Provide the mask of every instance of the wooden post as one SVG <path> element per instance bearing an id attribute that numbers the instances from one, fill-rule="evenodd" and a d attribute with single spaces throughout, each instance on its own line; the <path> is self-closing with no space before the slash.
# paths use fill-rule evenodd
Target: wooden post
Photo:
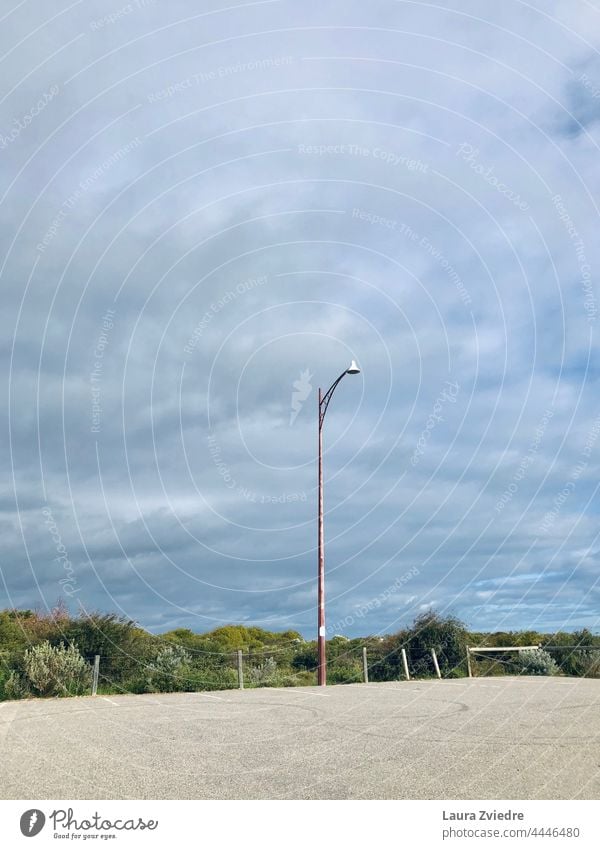
<path id="1" fill-rule="evenodd" d="M 409 681 L 410 679 L 409 669 L 408 666 L 406 652 L 404 648 L 401 649 L 404 671 L 406 680 Z"/>
<path id="2" fill-rule="evenodd" d="M 363 674 L 364 684 L 369 682 L 368 674 L 367 655 L 367 650 L 364 646 L 362 650 L 363 664 Z"/>
<path id="3" fill-rule="evenodd" d="M 242 650 L 237 650 L 238 680 L 239 689 L 244 689 L 243 666 L 243 655 Z"/>
<path id="4" fill-rule="evenodd" d="M 431 650 L 433 662 L 438 679 L 441 679 L 441 674 L 435 649 L 432 648 Z"/>
<path id="5" fill-rule="evenodd" d="M 98 682 L 99 676 L 99 669 L 100 657 L 99 655 L 95 655 L 94 661 L 92 683 L 92 697 L 97 695 Z"/>
<path id="6" fill-rule="evenodd" d="M 471 651 L 469 646 L 466 647 L 467 657 L 467 661 L 468 677 L 471 678 L 473 677 L 472 673 L 471 658 Z"/>

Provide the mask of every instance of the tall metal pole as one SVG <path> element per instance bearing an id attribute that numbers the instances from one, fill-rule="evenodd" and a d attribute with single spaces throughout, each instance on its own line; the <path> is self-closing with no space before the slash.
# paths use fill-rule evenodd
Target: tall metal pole
<path id="1" fill-rule="evenodd" d="M 326 686 L 326 657 L 325 628 L 324 545 L 324 531 L 323 512 L 324 508 L 323 485 L 323 438 L 322 391 L 319 387 L 319 402 L 318 465 L 318 677 L 318 686 Z"/>
<path id="2" fill-rule="evenodd" d="M 323 427 L 325 415 L 330 401 L 337 386 L 346 374 L 360 374 L 360 369 L 353 359 L 350 366 L 339 376 L 325 393 L 319 387 L 318 400 L 318 671 L 317 678 L 319 686 L 326 686 L 325 592 L 324 569 L 324 538 L 323 515 L 324 511 L 323 482 Z"/>

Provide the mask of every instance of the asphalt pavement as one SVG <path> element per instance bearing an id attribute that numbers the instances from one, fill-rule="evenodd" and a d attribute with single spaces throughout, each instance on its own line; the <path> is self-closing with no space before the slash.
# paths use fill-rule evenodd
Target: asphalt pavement
<path id="1" fill-rule="evenodd" d="M 104 696 L 0 703 L 0 797 L 7 799 L 600 799 L 600 680 L 559 678 L 486 678 L 473 679 L 362 684 L 339 686 L 149 695 Z"/>

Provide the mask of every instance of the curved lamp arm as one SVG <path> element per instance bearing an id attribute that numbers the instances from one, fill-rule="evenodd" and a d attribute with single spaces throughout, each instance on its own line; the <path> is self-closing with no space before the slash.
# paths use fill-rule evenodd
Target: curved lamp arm
<path id="1" fill-rule="evenodd" d="M 326 412 L 334 392 L 341 380 L 348 374 L 356 374 L 360 373 L 360 369 L 354 360 L 353 360 L 349 368 L 344 371 L 333 383 L 327 391 L 322 397 L 319 404 L 319 428 L 322 428 Z"/>

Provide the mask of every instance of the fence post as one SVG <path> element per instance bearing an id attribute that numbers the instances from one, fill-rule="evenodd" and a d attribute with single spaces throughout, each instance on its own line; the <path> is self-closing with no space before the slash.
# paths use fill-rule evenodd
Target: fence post
<path id="1" fill-rule="evenodd" d="M 100 655 L 95 655 L 94 660 L 93 672 L 92 681 L 92 696 L 96 696 L 97 693 L 99 674 Z"/>
<path id="2" fill-rule="evenodd" d="M 244 689 L 243 664 L 243 655 L 242 650 L 237 650 L 238 680 L 239 689 Z"/>
<path id="3" fill-rule="evenodd" d="M 364 684 L 369 682 L 368 674 L 367 655 L 367 650 L 364 646 L 362 650 L 363 666 L 363 674 Z"/>
<path id="4" fill-rule="evenodd" d="M 467 661 L 468 677 L 471 678 L 473 677 L 472 673 L 471 660 L 471 651 L 469 646 L 466 647 L 467 657 Z"/>
<path id="5" fill-rule="evenodd" d="M 433 662 L 438 679 L 441 679 L 441 674 L 435 649 L 433 647 L 431 650 Z"/>
<path id="6" fill-rule="evenodd" d="M 409 669 L 408 666 L 406 652 L 404 648 L 401 649 L 404 671 L 406 680 L 409 681 L 410 679 Z"/>

